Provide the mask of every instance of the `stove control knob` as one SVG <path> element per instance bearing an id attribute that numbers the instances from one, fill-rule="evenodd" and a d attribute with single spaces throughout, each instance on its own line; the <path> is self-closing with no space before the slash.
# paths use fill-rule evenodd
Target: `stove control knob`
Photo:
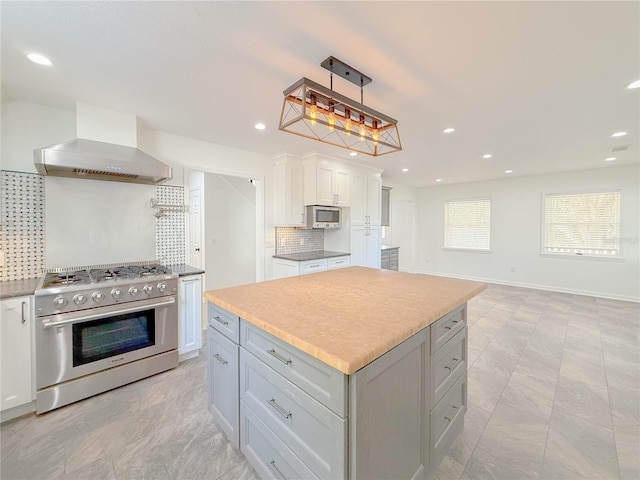
<path id="1" fill-rule="evenodd" d="M 85 303 L 87 299 L 85 295 L 81 294 L 78 294 L 73 297 L 73 300 L 76 305 L 81 305 Z"/>
<path id="2" fill-rule="evenodd" d="M 148 285 L 148 284 L 144 286 L 143 289 L 145 293 L 150 294 L 153 292 L 153 288 L 155 288 L 151 285 Z"/>
<path id="3" fill-rule="evenodd" d="M 111 292 L 112 297 L 116 300 L 120 299 L 123 293 L 122 290 L 118 289 L 119 288 L 114 288 Z"/>
<path id="4" fill-rule="evenodd" d="M 167 287 L 166 283 L 162 282 L 157 285 L 157 290 L 162 293 L 164 293 Z"/>
<path id="5" fill-rule="evenodd" d="M 67 299 L 66 299 L 62 297 L 58 297 L 54 299 L 53 302 L 54 307 L 60 309 L 66 306 L 68 302 Z"/>
<path id="6" fill-rule="evenodd" d="M 140 289 L 139 288 L 134 286 L 135 287 L 130 287 L 128 291 L 130 295 L 134 297 L 138 295 L 140 293 Z"/>
<path id="7" fill-rule="evenodd" d="M 92 294 L 92 298 L 94 302 L 99 303 L 105 298 L 105 294 L 101 292 L 95 292 Z"/>

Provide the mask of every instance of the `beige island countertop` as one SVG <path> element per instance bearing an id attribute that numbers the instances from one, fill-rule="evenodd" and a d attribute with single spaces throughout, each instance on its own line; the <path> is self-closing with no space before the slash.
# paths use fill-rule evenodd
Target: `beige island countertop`
<path id="1" fill-rule="evenodd" d="M 205 299 L 216 304 L 346 374 L 352 374 L 479 293 L 485 289 L 485 284 L 466 280 L 361 267 L 351 267 L 336 270 L 208 291 L 204 293 Z"/>

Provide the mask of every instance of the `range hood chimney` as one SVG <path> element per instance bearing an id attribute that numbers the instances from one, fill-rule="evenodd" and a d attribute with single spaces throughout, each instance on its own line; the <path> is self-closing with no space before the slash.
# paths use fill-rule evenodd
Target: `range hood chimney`
<path id="1" fill-rule="evenodd" d="M 172 178 L 172 168 L 137 148 L 136 116 L 127 115 L 84 104 L 77 103 L 77 139 L 34 150 L 34 163 L 37 171 L 44 175 L 89 179 L 146 184 L 160 184 Z"/>

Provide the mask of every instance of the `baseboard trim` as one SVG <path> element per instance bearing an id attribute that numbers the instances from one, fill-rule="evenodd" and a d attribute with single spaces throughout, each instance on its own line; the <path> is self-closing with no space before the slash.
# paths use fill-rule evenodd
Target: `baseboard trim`
<path id="1" fill-rule="evenodd" d="M 479 281 L 486 283 L 524 288 L 547 291 L 571 294 L 607 299 L 640 303 L 640 297 L 635 297 L 623 295 L 619 295 L 600 292 L 587 291 L 544 285 L 533 284 L 517 282 L 511 282 L 487 278 L 436 272 L 419 270 L 414 273 L 462 279 L 466 280 Z"/>

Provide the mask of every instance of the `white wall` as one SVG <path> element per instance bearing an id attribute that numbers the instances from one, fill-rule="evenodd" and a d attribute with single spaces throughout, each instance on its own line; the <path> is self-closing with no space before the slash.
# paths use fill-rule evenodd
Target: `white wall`
<path id="1" fill-rule="evenodd" d="M 591 170 L 426 188 L 418 190 L 416 234 L 416 270 L 422 272 L 553 290 L 636 301 L 640 300 L 639 228 L 640 210 L 639 186 L 640 168 L 636 165 L 604 168 Z M 540 255 L 542 194 L 547 193 L 577 193 L 617 189 L 622 191 L 621 220 L 621 260 L 574 257 L 552 258 Z M 491 236 L 492 253 L 475 253 L 443 250 L 444 200 L 490 196 L 492 201 Z"/>
<path id="2" fill-rule="evenodd" d="M 233 177 L 214 174 L 205 174 L 204 189 L 205 232 L 204 249 L 206 254 L 205 273 L 206 282 L 205 289 L 207 290 L 251 283 L 256 280 L 256 252 L 255 248 L 256 230 L 255 215 L 256 217 L 255 188 L 243 177 Z"/>
<path id="3" fill-rule="evenodd" d="M 148 129 L 139 128 L 137 134 L 138 148 L 173 167 L 174 177 L 168 185 L 187 185 L 183 171 L 188 168 L 208 172 L 258 179 L 259 186 L 258 191 L 257 216 L 260 224 L 256 233 L 258 246 L 256 250 L 258 278 L 271 278 L 271 260 L 274 250 L 272 175 L 272 161 L 270 157 L 258 153 L 245 151 L 194 139 Z M 42 147 L 76 138 L 76 113 L 28 102 L 2 99 L 0 169 L 36 173 L 33 161 L 33 150 Z M 73 202 L 69 202 L 69 209 L 47 209 L 47 223 L 61 224 L 67 222 Z M 90 211 L 102 209 L 106 202 L 101 195 L 83 197 L 84 208 Z M 47 198 L 47 203 L 54 202 L 58 205 L 64 205 L 65 200 L 58 196 L 57 190 Z M 149 195 L 144 193 L 138 196 L 145 208 L 152 212 L 148 207 Z M 139 232 L 146 238 L 153 238 L 155 231 L 151 225 L 148 232 Z M 106 253 L 109 259 L 123 250 L 119 247 Z M 71 179 L 87 187 L 91 186 L 87 180 Z M 138 186 L 121 184 L 123 188 L 130 187 L 131 192 Z M 102 182 L 106 185 L 119 185 L 112 182 Z M 113 262 L 128 260 L 124 258 Z M 83 219 L 77 219 L 80 225 Z"/>

